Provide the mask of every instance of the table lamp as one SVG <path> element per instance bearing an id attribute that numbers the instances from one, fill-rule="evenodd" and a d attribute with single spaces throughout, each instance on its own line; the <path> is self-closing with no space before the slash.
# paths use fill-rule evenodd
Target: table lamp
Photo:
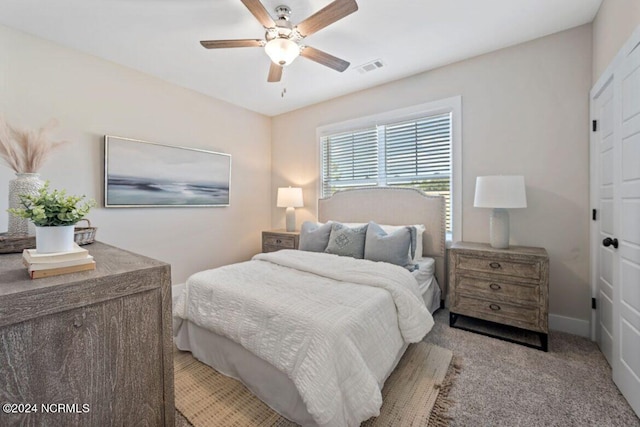
<path id="1" fill-rule="evenodd" d="M 277 207 L 286 207 L 286 231 L 290 232 L 295 231 L 296 224 L 295 215 L 295 207 L 303 207 L 303 197 L 301 188 L 282 187 L 278 188 L 277 199 Z"/>
<path id="2" fill-rule="evenodd" d="M 490 220 L 490 244 L 493 248 L 504 249 L 509 248 L 509 215 L 506 209 L 527 207 L 525 188 L 524 176 L 510 175 L 500 175 L 498 176 L 478 176 L 476 182 L 474 207 L 487 208 L 493 208 Z"/>

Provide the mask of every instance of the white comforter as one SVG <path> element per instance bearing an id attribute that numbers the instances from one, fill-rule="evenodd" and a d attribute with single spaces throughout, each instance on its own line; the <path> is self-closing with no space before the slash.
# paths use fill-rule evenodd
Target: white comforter
<path id="1" fill-rule="evenodd" d="M 391 367 L 405 342 L 418 342 L 433 327 L 433 320 L 420 296 L 416 280 L 403 268 L 384 263 L 378 263 L 326 254 L 300 251 L 281 251 L 256 255 L 251 261 L 196 273 L 188 279 L 185 291 L 176 304 L 174 315 L 235 341 L 288 375 L 296 386 L 309 412 L 319 426 L 356 426 L 368 418 L 378 415 L 382 402 L 381 389 L 385 374 Z"/>

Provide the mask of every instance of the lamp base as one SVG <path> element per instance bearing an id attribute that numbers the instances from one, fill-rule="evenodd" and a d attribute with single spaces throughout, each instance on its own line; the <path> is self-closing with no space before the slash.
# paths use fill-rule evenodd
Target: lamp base
<path id="1" fill-rule="evenodd" d="M 502 208 L 494 208 L 490 218 L 490 243 L 491 247 L 499 249 L 509 249 L 509 215 L 507 210 Z"/>
<path id="2" fill-rule="evenodd" d="M 295 208 L 291 207 L 287 207 L 286 210 L 286 231 L 291 232 L 295 231 L 296 224 L 295 213 Z"/>

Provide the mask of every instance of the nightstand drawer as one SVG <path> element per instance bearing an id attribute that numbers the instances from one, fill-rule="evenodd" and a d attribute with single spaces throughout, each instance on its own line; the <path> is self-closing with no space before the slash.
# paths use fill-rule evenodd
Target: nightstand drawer
<path id="1" fill-rule="evenodd" d="M 263 245 L 268 246 L 276 246 L 280 249 L 295 249 L 295 238 L 292 236 L 264 236 L 263 241 Z"/>
<path id="2" fill-rule="evenodd" d="M 510 283 L 499 278 L 496 280 L 489 280 L 466 275 L 457 277 L 456 290 L 461 293 L 473 296 L 481 296 L 491 300 L 495 300 L 521 303 L 538 307 L 540 303 L 540 289 L 539 285 L 533 285 Z"/>
<path id="3" fill-rule="evenodd" d="M 299 232 L 288 232 L 284 230 L 271 230 L 262 232 L 262 252 L 272 252 L 285 249 L 289 249 L 294 250 L 298 249 L 299 239 Z"/>
<path id="4" fill-rule="evenodd" d="M 505 275 L 536 280 L 540 280 L 540 263 L 536 262 L 523 262 L 486 257 L 475 257 L 467 255 L 459 255 L 456 268 L 459 270 L 466 270 L 483 272 L 493 274 Z"/>
<path id="5" fill-rule="evenodd" d="M 500 301 L 490 301 L 468 297 L 463 295 L 457 295 L 455 299 L 454 304 L 451 308 L 451 312 L 470 316 L 482 319 L 516 326 L 521 328 L 546 332 L 546 325 L 542 329 L 538 323 L 539 319 L 539 308 L 535 307 L 526 307 L 513 305 Z"/>

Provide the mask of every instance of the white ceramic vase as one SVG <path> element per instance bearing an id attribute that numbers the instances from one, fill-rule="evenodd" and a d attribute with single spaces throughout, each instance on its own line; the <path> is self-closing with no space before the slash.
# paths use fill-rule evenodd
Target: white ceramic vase
<path id="1" fill-rule="evenodd" d="M 35 227 L 36 231 L 36 253 L 45 253 L 64 252 L 72 250 L 74 246 L 74 225 L 70 225 L 68 226 L 55 226 Z"/>
<path id="2" fill-rule="evenodd" d="M 23 208 L 18 195 L 23 194 L 36 195 L 44 183 L 39 178 L 39 173 L 16 173 L 16 178 L 9 181 L 9 208 Z M 29 234 L 29 226 L 30 222 L 28 219 L 24 219 L 9 213 L 8 224 L 8 233 L 11 235 L 22 235 Z"/>

